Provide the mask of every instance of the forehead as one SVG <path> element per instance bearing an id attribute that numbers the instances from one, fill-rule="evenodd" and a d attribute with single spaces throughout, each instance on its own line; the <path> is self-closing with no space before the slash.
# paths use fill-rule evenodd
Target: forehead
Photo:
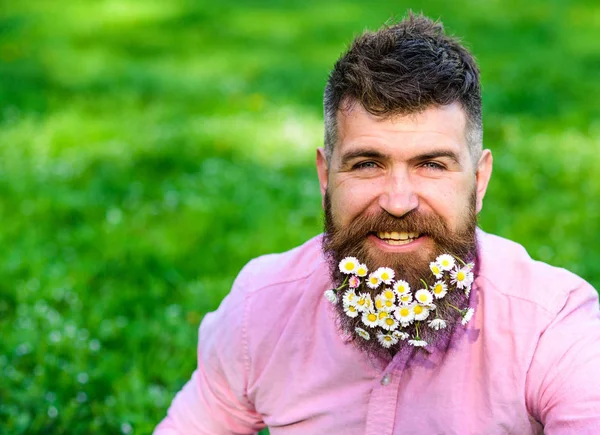
<path id="1" fill-rule="evenodd" d="M 338 111 L 337 117 L 338 133 L 338 140 L 334 150 L 334 155 L 339 155 L 356 147 L 383 147 L 405 152 L 422 151 L 432 148 L 449 148 L 457 154 L 461 154 L 468 151 L 466 136 L 466 115 L 458 102 L 444 106 L 430 107 L 423 111 L 415 114 L 393 116 L 384 118 L 370 114 L 359 104 L 354 104 Z"/>

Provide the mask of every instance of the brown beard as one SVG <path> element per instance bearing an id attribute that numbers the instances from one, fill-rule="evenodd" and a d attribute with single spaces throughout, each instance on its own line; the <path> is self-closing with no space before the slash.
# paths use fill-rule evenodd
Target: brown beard
<path id="1" fill-rule="evenodd" d="M 340 227 L 334 222 L 330 199 L 327 192 L 324 199 L 325 209 L 325 231 L 322 244 L 322 248 L 328 263 L 332 281 L 337 288 L 347 276 L 341 273 L 338 266 L 342 259 L 349 256 L 354 257 L 366 265 L 370 272 L 382 266 L 392 268 L 396 274 L 396 279 L 403 279 L 415 290 L 423 287 L 421 279 L 425 278 L 427 285 L 432 285 L 434 281 L 429 265 L 439 254 L 449 254 L 466 261 L 474 260 L 476 253 L 476 242 L 475 235 L 477 222 L 475 190 L 473 190 L 469 204 L 462 220 L 462 224 L 457 230 L 451 231 L 442 217 L 434 213 L 424 213 L 414 210 L 399 218 L 389 214 L 383 210 L 377 215 L 362 214 L 345 227 Z M 413 232 L 429 238 L 429 248 L 409 253 L 393 253 L 376 250 L 366 238 L 374 232 Z M 354 340 L 355 344 L 362 350 L 377 356 L 393 355 L 402 343 L 386 351 L 376 344 L 376 340 Z M 344 308 L 340 296 L 336 307 L 342 331 L 353 335 L 354 328 L 361 325 L 358 318 L 352 319 L 345 315 Z M 463 305 L 467 298 L 461 292 L 456 292 L 453 302 L 458 305 Z M 367 289 L 373 299 L 381 290 Z M 457 313 L 447 314 L 457 320 Z M 447 331 L 438 335 L 450 333 Z"/>

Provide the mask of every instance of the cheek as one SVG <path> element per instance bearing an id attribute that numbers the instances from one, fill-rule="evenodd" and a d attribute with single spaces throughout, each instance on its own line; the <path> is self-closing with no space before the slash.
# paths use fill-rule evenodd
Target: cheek
<path id="1" fill-rule="evenodd" d="M 376 202 L 377 196 L 377 187 L 371 183 L 352 183 L 348 181 L 336 185 L 331 189 L 330 194 L 333 216 L 335 221 L 343 225 L 347 224 L 367 210 L 373 202 Z"/>

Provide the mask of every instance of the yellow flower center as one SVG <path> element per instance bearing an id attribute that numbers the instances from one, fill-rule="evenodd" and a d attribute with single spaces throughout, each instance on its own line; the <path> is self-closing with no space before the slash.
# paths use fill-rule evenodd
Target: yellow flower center
<path id="1" fill-rule="evenodd" d="M 362 298 L 360 299 L 359 299 L 357 303 L 362 306 L 366 303 L 366 299 Z"/>
<path id="2" fill-rule="evenodd" d="M 350 262 L 347 262 L 345 266 L 345 268 L 348 272 L 349 271 L 353 270 L 355 266 L 354 263 Z"/>
<path id="3" fill-rule="evenodd" d="M 383 272 L 381 275 L 381 279 L 384 280 L 384 281 L 389 279 L 389 274 L 387 272 Z"/>
<path id="4" fill-rule="evenodd" d="M 387 335 L 385 337 L 384 335 L 384 340 L 387 341 L 392 341 L 392 337 L 391 337 Z"/>
<path id="5" fill-rule="evenodd" d="M 439 267 L 435 266 L 434 267 L 433 265 L 432 270 L 434 274 L 439 274 L 440 270 Z"/>
<path id="6" fill-rule="evenodd" d="M 386 290 L 384 293 L 384 297 L 387 299 L 393 299 L 394 297 L 394 293 L 390 290 Z"/>
<path id="7" fill-rule="evenodd" d="M 408 308 L 406 307 L 402 308 L 401 308 L 399 312 L 401 317 L 407 317 L 409 314 L 410 313 Z"/>
<path id="8" fill-rule="evenodd" d="M 423 307 L 422 307 L 418 305 L 417 304 L 414 308 L 414 313 L 417 314 L 417 315 L 422 313 L 423 311 Z"/>
<path id="9" fill-rule="evenodd" d="M 364 268 L 360 268 L 357 270 L 357 274 L 360 276 L 364 276 L 367 272 Z"/>
<path id="10" fill-rule="evenodd" d="M 388 313 L 384 312 L 380 312 L 379 315 L 379 319 L 383 319 L 387 317 L 388 317 Z"/>
<path id="11" fill-rule="evenodd" d="M 383 303 L 379 298 L 377 301 L 376 299 L 375 306 L 379 309 L 381 309 L 383 307 Z"/>
<path id="12" fill-rule="evenodd" d="M 371 313 L 367 315 L 367 319 L 371 322 L 373 322 L 377 320 L 377 316 L 375 314 Z"/>
<path id="13" fill-rule="evenodd" d="M 376 277 L 372 277 L 371 276 L 370 281 L 373 284 L 377 284 L 378 282 L 378 278 Z"/>
<path id="14" fill-rule="evenodd" d="M 426 302 L 427 300 L 428 299 L 426 294 L 421 294 L 421 296 L 419 296 L 419 300 L 422 302 Z"/>
<path id="15" fill-rule="evenodd" d="M 388 317 L 387 319 L 386 317 L 385 323 L 390 326 L 392 326 L 394 324 L 394 320 L 393 319 Z"/>
<path id="16" fill-rule="evenodd" d="M 441 284 L 437 284 L 434 288 L 434 292 L 437 294 L 441 293 L 443 290 L 443 286 Z"/>
<path id="17" fill-rule="evenodd" d="M 348 309 L 350 312 L 356 312 L 356 307 L 352 306 L 349 306 Z"/>
<path id="18" fill-rule="evenodd" d="M 393 304 L 394 303 L 390 300 L 386 300 L 385 303 L 386 307 L 391 307 Z"/>
<path id="19" fill-rule="evenodd" d="M 458 282 L 459 281 L 463 281 L 465 278 L 465 273 L 463 271 L 459 271 L 456 276 Z"/>
<path id="20" fill-rule="evenodd" d="M 407 302 L 409 300 L 410 296 L 409 295 L 405 295 L 401 297 L 401 301 L 403 302 Z"/>

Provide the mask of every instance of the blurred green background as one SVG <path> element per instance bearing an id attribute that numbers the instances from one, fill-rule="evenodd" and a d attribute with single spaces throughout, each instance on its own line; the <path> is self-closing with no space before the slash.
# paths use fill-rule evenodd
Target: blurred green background
<path id="1" fill-rule="evenodd" d="M 483 82 L 485 143 L 495 154 L 495 170 L 481 219 L 482 228 L 522 243 L 535 258 L 569 268 L 600 288 L 600 104 L 600 5 L 595 1 L 429 1 L 415 2 L 311 1 L 206 3 L 188 0 L 59 0 L 47 1 L 11 0 L 0 4 L 0 337 L 0 432 L 4 434 L 148 434 L 163 416 L 172 397 L 194 371 L 197 327 L 205 312 L 215 309 L 244 263 L 260 254 L 289 249 L 321 231 L 320 198 L 312 159 L 322 136 L 321 95 L 329 69 L 351 38 L 366 28 L 376 28 L 391 17 L 401 17 L 409 6 L 443 20 L 449 32 L 461 35 L 480 61 Z"/>

